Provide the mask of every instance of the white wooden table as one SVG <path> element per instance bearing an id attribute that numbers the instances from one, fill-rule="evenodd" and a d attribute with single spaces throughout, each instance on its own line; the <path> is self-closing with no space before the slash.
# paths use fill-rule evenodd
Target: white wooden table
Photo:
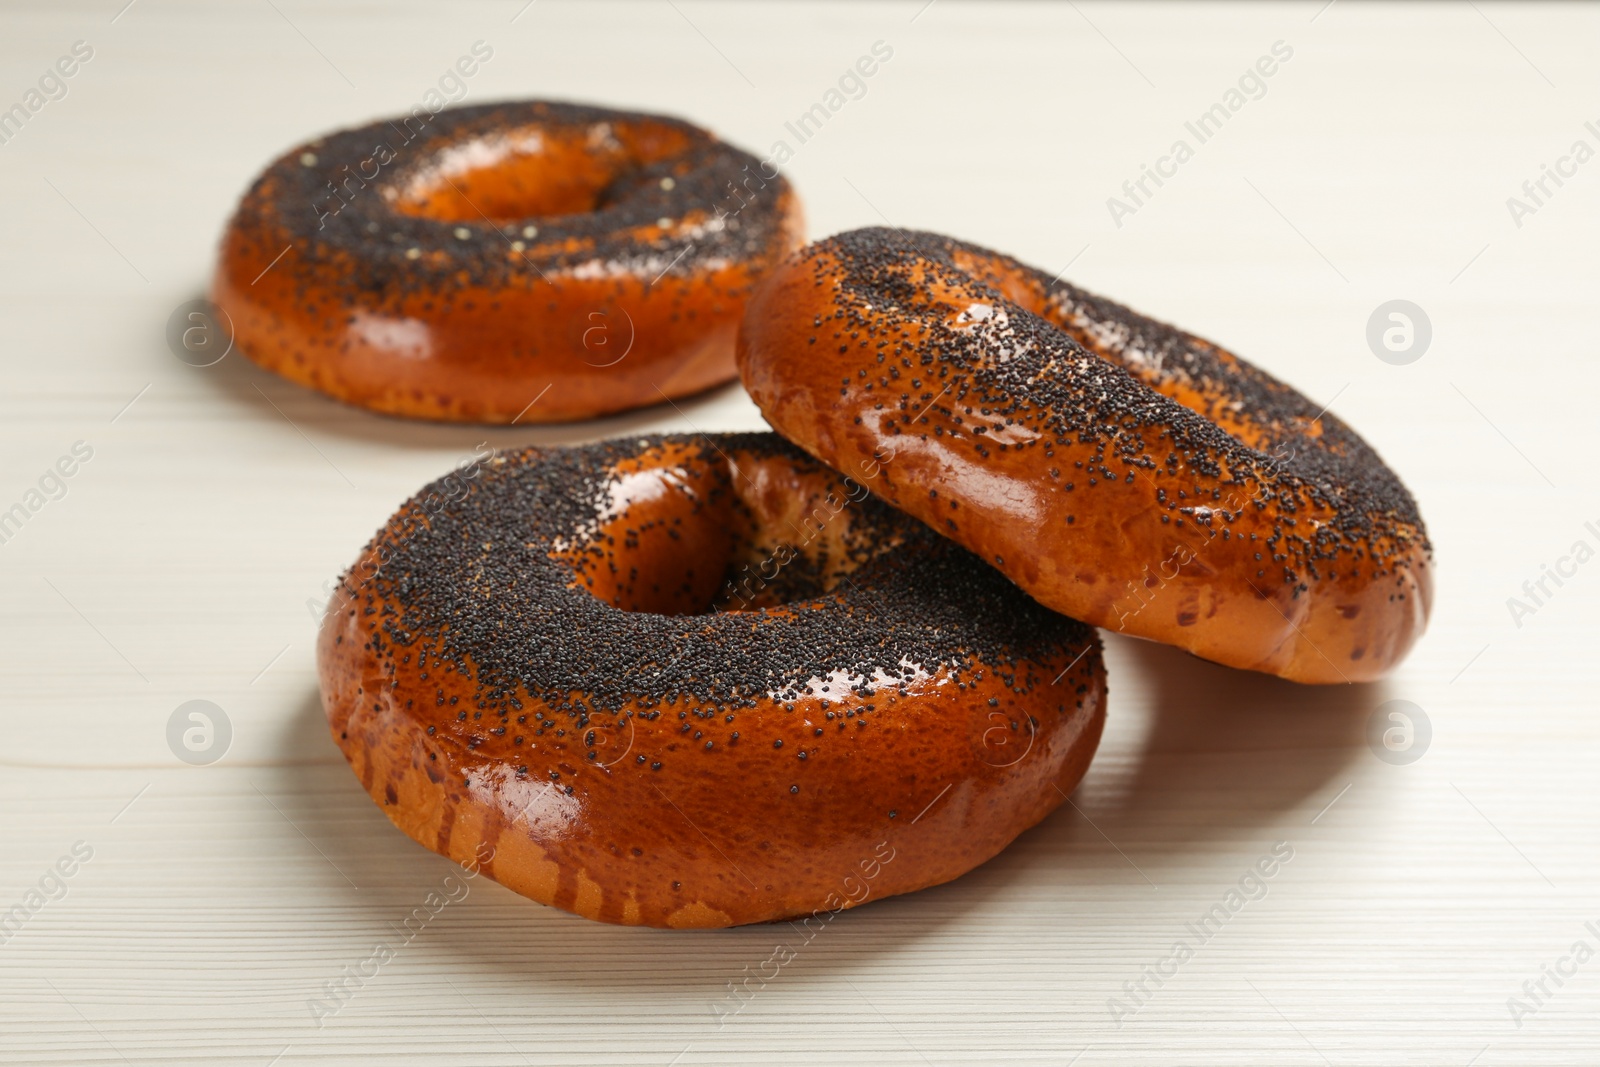
<path id="1" fill-rule="evenodd" d="M 1600 562 L 1569 560 L 1535 606 L 1522 589 L 1584 541 L 1600 550 L 1595 410 L 1600 161 L 1564 161 L 1576 140 L 1600 149 L 1599 8 L 1524 4 L 1133 6 L 709 3 L 388 5 L 269 0 L 31 2 L 0 11 L 0 109 L 20 101 L 81 40 L 93 53 L 0 149 L 0 510 L 27 501 L 59 459 L 92 448 L 0 549 L 0 916 L 22 914 L 0 936 L 0 1060 L 9 1063 L 414 1064 L 1592 1064 L 1600 1061 L 1600 830 L 1595 679 Z M 1074 802 L 958 883 L 845 914 L 740 1002 L 726 996 L 794 935 L 784 926 L 689 934 L 602 927 L 535 905 L 481 879 L 404 944 L 393 928 L 455 869 L 390 828 L 329 743 L 318 706 L 308 606 L 400 500 L 479 443 L 571 442 L 641 429 L 756 428 L 760 418 L 736 386 L 686 404 L 588 424 L 506 431 L 415 425 L 350 411 L 229 358 L 202 370 L 174 359 L 163 337 L 169 312 L 204 289 L 226 213 L 261 164 L 305 136 L 410 108 L 479 39 L 494 48 L 465 97 L 547 96 L 674 111 L 765 155 L 783 138 L 814 235 L 880 221 L 939 230 L 997 247 L 1230 345 L 1334 408 L 1375 444 L 1416 491 L 1437 547 L 1441 583 L 1432 630 L 1385 684 L 1314 690 L 1209 666 L 1169 650 L 1110 638 L 1111 719 L 1101 752 Z M 168 717 L 190 699 L 224 708 L 233 736 L 221 761 L 189 767 L 168 749 Z M 1368 347 L 1368 317 L 1396 298 L 1423 309 L 1433 336 L 1421 359 L 1395 366 Z M 1413 701 L 1432 726 L 1412 763 L 1384 762 L 1367 743 L 1369 719 L 1387 700 Z M 803 146 L 785 129 L 880 40 L 893 57 Z M 1281 841 L 1293 856 L 1204 944 L 1185 931 Z M 1203 143 L 1188 129 L 1278 42 L 1292 51 Z M 317 1024 L 308 1005 L 383 942 L 398 951 Z M 1170 175 L 1130 200 L 1144 164 Z M 1569 173 L 1531 200 L 1544 164 Z M 1183 138 L 1193 157 L 1160 163 Z"/>

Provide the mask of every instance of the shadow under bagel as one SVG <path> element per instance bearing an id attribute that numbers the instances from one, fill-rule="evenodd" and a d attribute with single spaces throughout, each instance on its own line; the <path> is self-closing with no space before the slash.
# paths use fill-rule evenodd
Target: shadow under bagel
<path id="1" fill-rule="evenodd" d="M 1169 645 L 1106 634 L 1109 663 L 1115 680 L 1137 681 L 1142 693 L 1131 697 L 1123 689 L 1122 715 L 1138 711 L 1145 720 L 1142 736 L 1124 748 L 1117 740 L 1108 745 L 1082 790 L 1088 810 L 1113 837 L 1120 830 L 1156 863 L 1244 835 L 1275 832 L 1287 812 L 1304 812 L 1314 798 L 1329 797 L 1361 772 L 1357 763 L 1368 755 L 1366 727 L 1372 709 L 1382 702 L 1390 687 L 1383 681 L 1340 686 L 1306 686 L 1268 675 L 1214 664 Z"/>
<path id="2" fill-rule="evenodd" d="M 991 860 L 984 878 L 965 877 L 909 895 L 888 898 L 810 920 L 777 921 L 705 930 L 672 930 L 597 923 L 527 898 L 426 849 L 395 828 L 362 789 L 329 736 L 318 690 L 311 689 L 282 730 L 284 750 L 304 756 L 306 734 L 316 733 L 320 760 L 280 764 L 261 775 L 262 787 L 305 837 L 306 863 L 313 866 L 337 861 L 318 891 L 332 896 L 340 909 L 356 912 L 382 943 L 395 949 L 396 969 L 484 970 L 512 984 L 520 997 L 543 989 L 558 994 L 669 997 L 687 1013 L 704 1012 L 708 1024 L 721 1028 L 754 993 L 829 974 L 851 977 L 871 972 L 875 964 L 858 950 L 866 938 L 878 953 L 907 950 L 975 911 L 1027 872 L 1013 861 L 1000 868 Z M 447 878 L 455 879 L 457 901 L 443 908 L 409 939 L 404 923 Z M 744 982 L 751 974 L 762 978 L 729 1002 L 729 984 Z M 1022 836 L 1031 839 L 1068 814 L 1059 812 Z M 763 965 L 782 946 L 781 969 Z M 320 984 L 305 991 L 307 1000 L 323 996 Z M 370 938 L 357 941 L 365 955 Z M 371 980 L 379 990 L 382 974 Z"/>

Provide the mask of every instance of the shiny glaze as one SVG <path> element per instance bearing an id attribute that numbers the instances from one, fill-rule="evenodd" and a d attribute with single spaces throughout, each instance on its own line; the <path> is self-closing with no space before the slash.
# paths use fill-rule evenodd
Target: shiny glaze
<path id="1" fill-rule="evenodd" d="M 740 336 L 739 368 L 751 395 L 775 429 L 840 470 L 889 448 L 898 456 L 871 490 L 990 561 L 1041 603 L 1085 622 L 1182 647 L 1207 659 L 1310 683 L 1355 682 L 1379 677 L 1401 660 L 1425 627 L 1432 599 L 1431 547 L 1409 494 L 1366 444 L 1335 417 L 1227 351 L 1052 279 L 1007 257 L 933 235 L 859 231 L 812 244 L 782 265 L 752 298 Z"/>
<path id="2" fill-rule="evenodd" d="M 1092 630 L 1039 609 L 979 562 L 769 435 L 647 439 L 578 455 L 598 476 L 547 483 L 531 497 L 503 488 L 573 453 L 531 451 L 494 459 L 459 502 L 414 522 L 436 485 L 398 512 L 346 578 L 318 637 L 323 699 L 334 738 L 372 799 L 413 839 L 532 898 L 591 919 L 662 927 L 715 927 L 831 913 L 950 880 L 997 852 L 1059 805 L 1085 772 L 1104 723 L 1105 674 Z M 525 502 L 529 516 L 548 516 L 550 485 L 581 497 L 580 522 L 525 529 L 518 519 L 507 524 L 537 557 L 506 569 L 506 580 L 528 589 L 529 605 L 563 598 L 589 623 L 574 634 L 537 634 L 496 572 L 522 548 L 477 531 L 469 548 L 441 516 Z M 478 647 L 471 633 L 538 650 L 569 635 L 574 656 L 616 648 L 611 677 L 591 692 L 562 692 L 559 648 L 512 688 L 483 654 L 450 647 L 447 637 Z M 470 619 L 433 607 L 428 586 L 460 571 L 482 588 L 468 597 Z M 841 686 L 841 677 L 875 661 L 895 677 L 881 677 L 870 696 Z M 858 649 L 829 654 L 837 623 L 864 611 Z M 534 732 L 539 717 L 567 724 L 576 702 L 589 717 L 565 736 Z M 751 580 L 784 544 L 795 559 L 771 580 Z M 1031 648 L 1015 649 L 988 636 L 1016 619 Z M 949 631 L 969 609 L 980 623 L 968 639 Z M 933 605 L 950 623 L 918 622 L 917 603 Z M 948 658 L 913 651 L 948 644 Z"/>
<path id="3" fill-rule="evenodd" d="M 535 423 L 593 417 L 700 391 L 733 378 L 732 350 L 740 314 L 751 286 L 802 239 L 799 205 L 783 177 L 764 178 L 755 159 L 676 119 L 574 106 L 532 102 L 463 108 L 345 131 L 298 146 L 273 163 L 249 191 L 226 230 L 211 296 L 231 322 L 240 351 L 269 370 L 351 404 L 395 415 L 438 420 Z"/>

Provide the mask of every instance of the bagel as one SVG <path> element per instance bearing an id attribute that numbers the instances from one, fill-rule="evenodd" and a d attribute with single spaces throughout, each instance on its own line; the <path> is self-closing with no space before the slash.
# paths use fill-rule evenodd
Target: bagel
<path id="1" fill-rule="evenodd" d="M 331 732 L 370 797 L 411 838 L 532 898 L 594 920 L 664 927 L 717 927 L 819 914 L 944 882 L 982 863 L 1064 801 L 1083 774 L 1101 735 L 1105 675 L 1095 632 L 1032 602 L 990 567 L 771 434 L 652 437 L 493 456 L 426 489 L 397 512 L 344 577 L 318 636 L 318 671 Z"/>
<path id="2" fill-rule="evenodd" d="M 1431 547 L 1415 502 L 1398 478 L 1354 431 L 1293 389 L 1208 341 L 1134 313 L 999 254 L 937 235 L 874 229 L 856 230 L 809 245 L 786 261 L 750 300 L 737 357 L 747 389 L 772 427 L 824 462 L 843 471 L 887 448 L 897 456 L 867 488 L 981 556 L 1044 605 L 1097 626 L 1176 645 L 1206 659 L 1313 684 L 1376 679 L 1401 660 L 1425 627 L 1432 600 Z"/>
<path id="3" fill-rule="evenodd" d="M 588 418 L 701 391 L 733 378 L 733 346 L 740 314 L 751 286 L 802 239 L 799 206 L 785 178 L 695 126 L 671 118 L 560 103 L 518 102 L 427 112 L 331 134 L 295 148 L 270 165 L 245 196 L 225 231 L 211 298 L 231 323 L 237 345 L 253 362 L 342 401 L 389 414 L 436 420 L 529 423 Z"/>

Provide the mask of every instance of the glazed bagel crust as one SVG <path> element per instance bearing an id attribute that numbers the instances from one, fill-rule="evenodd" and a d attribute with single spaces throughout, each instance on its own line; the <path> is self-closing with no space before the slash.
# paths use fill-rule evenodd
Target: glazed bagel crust
<path id="1" fill-rule="evenodd" d="M 529 897 L 600 921 L 670 927 L 715 927 L 823 913 L 946 881 L 985 861 L 1062 802 L 1085 772 L 1101 731 L 1106 680 L 1094 631 L 1039 607 L 972 555 L 877 501 L 772 434 L 650 438 L 492 457 L 469 479 L 434 484 L 400 510 L 359 559 L 329 608 L 317 650 L 322 693 L 332 733 L 367 792 L 407 835 Z"/>
<path id="2" fill-rule="evenodd" d="M 752 285 L 801 240 L 800 206 L 784 178 L 765 175 L 758 160 L 677 119 L 558 103 L 517 102 L 427 112 L 329 135 L 294 148 L 269 166 L 247 193 L 225 232 L 211 298 L 230 319 L 239 349 L 268 370 L 352 404 L 392 414 L 439 420 L 528 423 L 593 417 L 703 390 L 734 377 L 732 353 L 740 313 Z"/>
<path id="3" fill-rule="evenodd" d="M 1072 287 L 1002 255 L 932 234 L 868 229 L 810 244 L 781 266 L 750 302 L 740 337 L 739 368 L 751 395 L 774 428 L 825 462 L 843 470 L 887 447 L 898 457 L 868 488 L 991 562 L 1041 603 L 1095 625 L 1177 645 L 1208 659 L 1315 684 L 1377 678 L 1401 660 L 1425 626 L 1431 603 L 1431 547 L 1411 494 L 1360 436 L 1297 392 L 1215 345 Z"/>

